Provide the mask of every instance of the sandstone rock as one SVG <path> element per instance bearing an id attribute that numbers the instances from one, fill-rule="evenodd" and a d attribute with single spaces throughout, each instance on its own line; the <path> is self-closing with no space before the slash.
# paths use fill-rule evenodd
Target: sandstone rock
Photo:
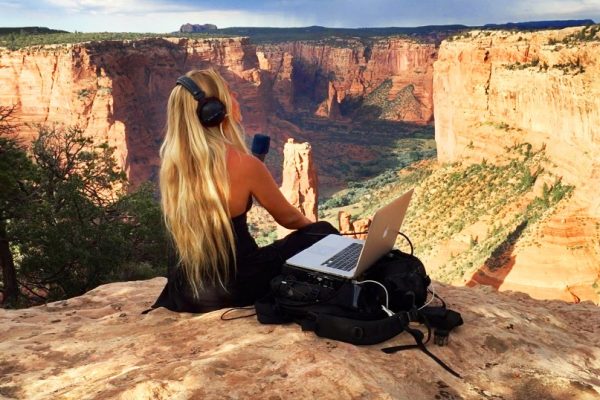
<path id="1" fill-rule="evenodd" d="M 329 82 L 329 86 L 327 99 L 322 102 L 315 113 L 315 115 L 325 117 L 332 119 L 336 119 L 340 118 L 340 114 L 339 103 L 337 97 L 337 92 L 332 82 Z"/>
<path id="2" fill-rule="evenodd" d="M 348 213 L 344 211 L 339 211 L 338 216 L 338 221 L 339 231 L 344 234 L 357 233 L 350 236 L 353 238 L 362 239 L 366 239 L 367 234 L 363 232 L 368 232 L 371 222 L 371 218 L 365 218 L 353 221 L 354 222 L 350 221 L 352 216 Z"/>
<path id="3" fill-rule="evenodd" d="M 353 226 L 356 233 L 357 232 L 356 238 L 361 239 L 366 239 L 367 234 L 363 232 L 368 232 L 370 226 L 372 221 L 371 218 L 363 218 L 353 222 Z M 364 233 L 359 233 L 362 232 Z"/>
<path id="4" fill-rule="evenodd" d="M 291 137 L 284 146 L 284 158 L 282 180 L 282 185 L 280 189 L 289 202 L 312 221 L 318 221 L 318 177 L 316 167 L 313 161 L 311 147 L 309 143 L 295 143 Z M 284 236 L 288 231 L 279 226 L 279 237 Z"/>
<path id="5" fill-rule="evenodd" d="M 338 214 L 338 227 L 340 232 L 343 233 L 350 233 L 354 232 L 354 228 L 351 221 L 351 215 L 348 213 L 344 211 L 339 211 Z"/>
<path id="6" fill-rule="evenodd" d="M 112 41 L 32 47 L 13 51 L 0 49 L 0 79 L 0 104 L 16 104 L 20 136 L 30 141 L 36 134 L 36 124 L 79 125 L 88 135 L 117 147 L 118 161 L 127 173 L 134 185 L 156 176 L 159 163 L 158 148 L 162 140 L 167 98 L 177 76 L 192 69 L 214 67 L 222 73 L 234 91 L 239 95 L 246 131 L 250 134 L 258 132 L 271 132 L 274 136 L 278 132 L 267 128 L 267 111 L 269 107 L 263 100 L 265 96 L 255 48 L 246 38 L 222 38 L 200 39 L 169 38 L 128 41 Z"/>
<path id="7" fill-rule="evenodd" d="M 272 78 L 272 83 L 271 96 L 285 112 L 293 112 L 293 87 L 292 76 L 293 66 L 292 68 L 293 57 L 290 53 L 277 51 L 271 51 L 267 48 L 262 47 L 256 52 L 259 63 L 260 70 L 268 71 Z"/>
<path id="8" fill-rule="evenodd" d="M 562 177 L 562 184 L 575 186 L 573 195 L 561 203 L 561 207 L 542 221 L 532 240 L 538 246 L 516 243 L 510 265 L 495 273 L 486 270 L 474 277 L 474 281 L 499 286 L 500 290 L 520 290 L 539 298 L 559 298 L 573 302 L 573 296 L 583 299 L 599 299 L 595 286 L 600 274 L 600 230 L 600 201 L 597 194 L 600 183 L 600 82 L 599 76 L 600 42 L 574 40 L 583 28 L 569 28 L 557 31 L 523 32 L 488 32 L 474 31 L 456 40 L 443 42 L 434 69 L 435 136 L 439 161 L 446 162 L 473 159 L 501 160 L 506 148 L 519 143 L 531 143 L 535 149 L 543 148 L 550 161 L 548 167 L 555 176 Z M 545 184 L 552 185 L 552 181 L 539 180 L 534 187 L 534 193 L 540 195 Z M 562 44 L 570 38 L 575 41 L 569 45 Z M 498 282 L 496 275 L 505 275 L 509 274 Z"/>
<path id="9" fill-rule="evenodd" d="M 559 301 L 539 301 L 522 294 L 498 293 L 486 288 L 460 288 L 434 283 L 437 292 L 455 309 L 462 313 L 466 324 L 453 332 L 446 348 L 428 344 L 429 349 L 463 376 L 463 380 L 455 378 L 421 352 L 413 350 L 387 355 L 380 351 L 382 347 L 412 343 L 406 332 L 381 344 L 361 347 L 319 338 L 295 325 L 260 325 L 254 317 L 225 321 L 219 319 L 225 310 L 204 314 L 174 313 L 162 308 L 145 315 L 139 314 L 153 302 L 165 283 L 164 277 L 145 281 L 123 282 L 100 286 L 82 296 L 23 310 L 0 310 L 0 393 L 3 398 L 36 400 L 53 398 L 102 399 L 241 398 L 430 399 L 597 399 L 600 395 L 600 316 L 595 305 L 587 303 L 569 304 Z"/>
<path id="10" fill-rule="evenodd" d="M 350 40 L 343 48 L 308 42 L 293 42 L 270 46 L 264 45 L 259 48 L 263 49 L 267 48 L 272 52 L 286 52 L 293 55 L 297 88 L 312 98 L 329 101 L 330 83 L 335 87 L 338 102 L 342 102 L 347 96 L 354 97 L 367 95 L 387 79 L 392 79 L 393 85 L 389 95 L 391 99 L 408 86 L 412 84 L 414 97 L 419 105 L 418 112 L 406 112 L 400 109 L 396 110 L 391 119 L 422 123 L 431 122 L 433 115 L 433 94 L 432 89 L 433 63 L 437 56 L 437 50 L 434 44 L 417 43 L 408 39 L 394 38 L 385 38 L 374 42 L 372 46 L 366 46 L 360 42 Z M 411 109 L 415 105 L 410 103 Z"/>

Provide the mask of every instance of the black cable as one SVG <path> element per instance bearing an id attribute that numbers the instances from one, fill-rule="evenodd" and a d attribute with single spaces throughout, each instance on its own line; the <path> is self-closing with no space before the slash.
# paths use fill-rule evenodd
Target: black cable
<path id="1" fill-rule="evenodd" d="M 255 308 L 252 306 L 248 306 L 246 307 L 234 307 L 227 310 L 222 314 L 221 313 L 220 319 L 224 321 L 228 321 L 238 319 L 251 317 L 256 315 L 256 312 L 255 312 L 251 314 L 234 317 L 228 318 L 224 318 L 227 314 L 233 311 L 240 310 L 250 310 Z"/>
<path id="2" fill-rule="evenodd" d="M 410 247 L 410 255 L 413 255 L 414 251 L 414 248 L 412 243 L 408 237 L 408 236 L 401 232 L 401 231 L 397 232 L 407 240 Z"/>

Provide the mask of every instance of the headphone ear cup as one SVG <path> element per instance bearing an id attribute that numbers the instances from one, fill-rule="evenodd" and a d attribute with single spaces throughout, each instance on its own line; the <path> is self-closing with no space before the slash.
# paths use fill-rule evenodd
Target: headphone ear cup
<path id="1" fill-rule="evenodd" d="M 197 112 L 201 123 L 207 127 L 212 127 L 217 126 L 225 119 L 226 115 L 226 107 L 221 101 L 216 98 L 210 98 L 204 102 L 199 104 Z"/>

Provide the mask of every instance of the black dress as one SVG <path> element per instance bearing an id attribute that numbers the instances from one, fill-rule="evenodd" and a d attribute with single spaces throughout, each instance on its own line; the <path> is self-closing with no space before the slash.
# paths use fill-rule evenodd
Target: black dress
<path id="1" fill-rule="evenodd" d="M 237 307 L 251 305 L 268 292 L 270 280 L 280 272 L 282 266 L 287 259 L 313 244 L 327 234 L 340 234 L 329 222 L 318 222 L 308 225 L 265 247 L 259 247 L 249 232 L 247 221 L 247 213 L 252 205 L 251 197 L 244 213 L 231 219 L 236 242 L 236 267 L 230 274 L 233 278 L 225 285 L 227 290 L 219 285 L 206 287 L 197 299 L 193 297 L 191 288 L 186 279 L 182 269 L 177 264 L 177 256 L 172 243 L 168 247 L 168 280 L 166 285 L 156 301 L 146 313 L 158 307 L 164 307 L 173 311 L 184 312 L 203 313 L 226 307 Z"/>

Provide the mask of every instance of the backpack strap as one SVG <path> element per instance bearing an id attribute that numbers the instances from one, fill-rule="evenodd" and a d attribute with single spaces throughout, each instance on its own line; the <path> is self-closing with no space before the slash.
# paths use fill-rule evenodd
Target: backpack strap
<path id="1" fill-rule="evenodd" d="M 419 310 L 419 316 L 418 320 L 429 326 L 434 328 L 434 343 L 440 346 L 445 346 L 448 342 L 450 332 L 455 328 L 463 324 L 462 316 L 458 312 L 448 309 L 444 306 L 427 306 Z"/>
<path id="2" fill-rule="evenodd" d="M 313 331 L 317 336 L 329 338 L 357 345 L 369 345 L 379 343 L 387 340 L 397 335 L 406 329 L 408 325 L 408 318 L 406 314 L 398 314 L 378 320 L 363 320 L 355 319 L 324 313 L 310 312 L 305 319 L 298 321 L 304 331 Z"/>
<path id="3" fill-rule="evenodd" d="M 431 358 L 449 373 L 458 378 L 462 379 L 461 375 L 459 374 L 428 350 L 423 342 L 424 334 L 419 330 L 408 327 L 405 329 L 415 340 L 417 344 L 411 345 L 394 346 L 392 347 L 384 348 L 381 350 L 387 354 L 392 354 L 396 352 L 411 349 L 419 349 Z"/>
<path id="4" fill-rule="evenodd" d="M 364 320 L 333 314 L 340 308 L 323 305 L 316 305 L 316 303 L 305 303 L 285 302 L 278 300 L 273 294 L 269 294 L 263 298 L 255 302 L 255 308 L 258 321 L 264 324 L 281 324 L 295 322 L 299 324 L 304 331 L 312 331 L 318 336 L 358 345 L 366 345 L 379 343 L 389 339 L 401 333 L 407 326 L 409 322 L 408 314 L 403 313 L 380 319 L 372 320 Z"/>
<path id="5" fill-rule="evenodd" d="M 460 375 L 427 349 L 424 345 L 430 341 L 432 327 L 435 328 L 434 342 L 439 345 L 447 344 L 449 331 L 463 322 L 459 313 L 446 309 L 445 305 L 438 307 L 425 307 L 419 310 L 415 309 L 408 313 L 411 321 L 417 321 L 423 323 L 427 328 L 427 338 L 424 342 L 425 335 L 419 329 L 414 329 L 407 325 L 405 329 L 415 340 L 416 344 L 410 345 L 403 345 L 384 348 L 381 350 L 389 355 L 399 351 L 414 349 L 419 349 L 431 358 L 448 372 L 457 377 L 463 379 Z M 438 343 L 438 331 L 441 327 L 445 328 L 445 342 L 442 344 Z M 457 315 L 460 323 L 455 318 Z M 458 325 L 451 325 L 458 322 Z"/>

